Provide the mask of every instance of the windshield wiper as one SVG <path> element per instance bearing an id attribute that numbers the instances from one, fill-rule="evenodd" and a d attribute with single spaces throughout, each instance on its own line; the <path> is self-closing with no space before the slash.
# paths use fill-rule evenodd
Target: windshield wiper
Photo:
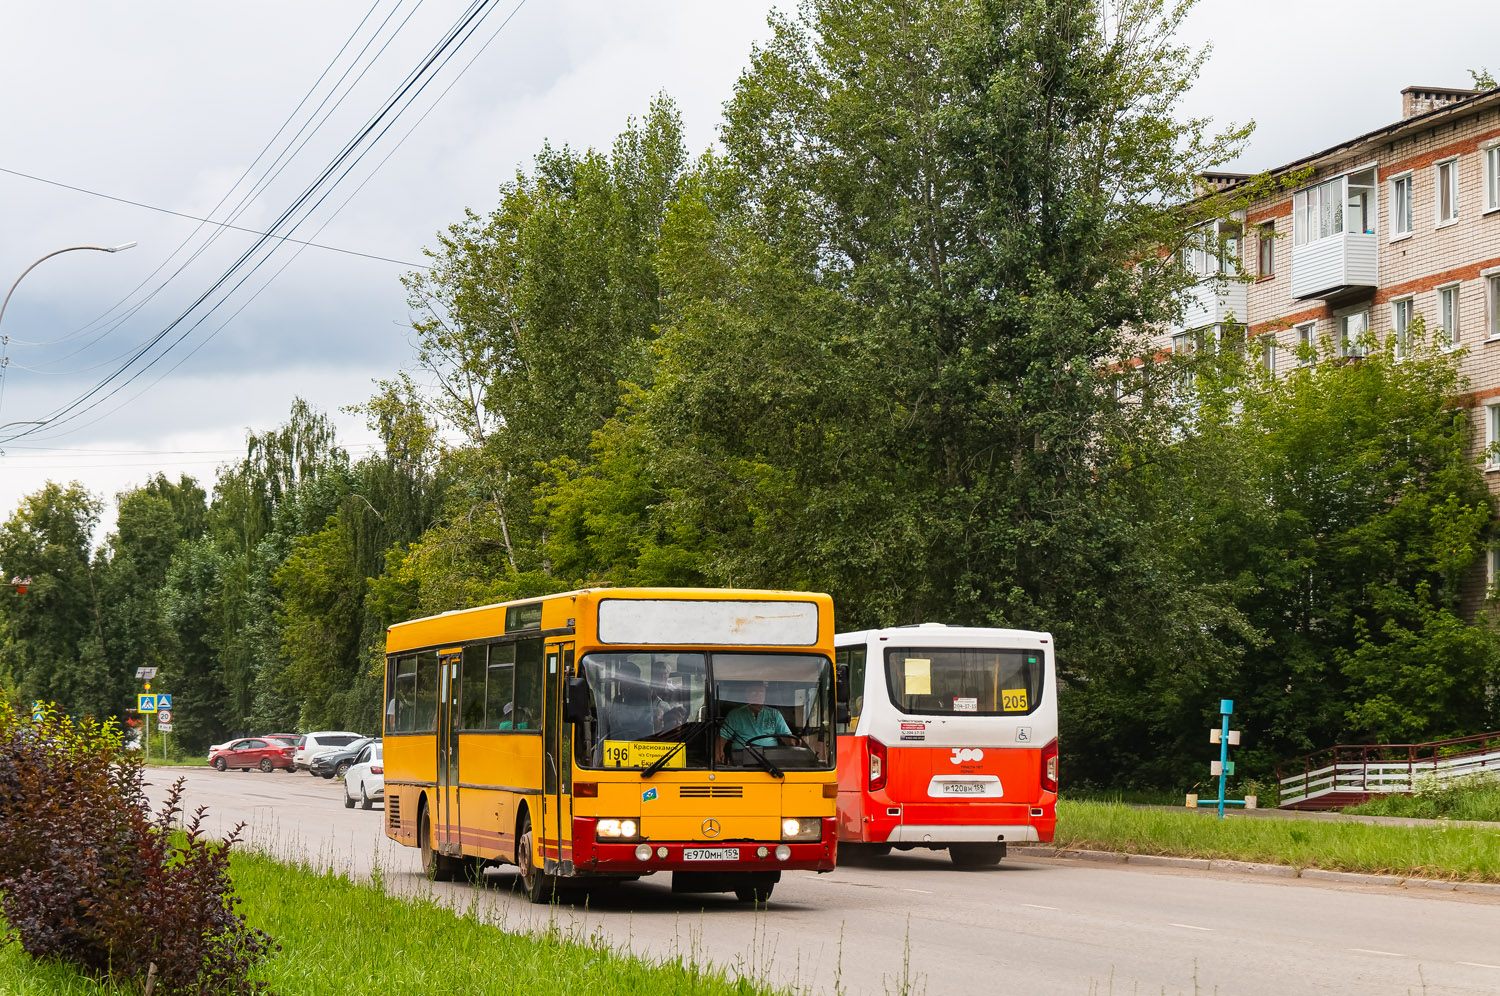
<path id="1" fill-rule="evenodd" d="M 768 772 L 778 779 L 784 778 L 784 772 L 777 766 L 757 747 L 747 741 L 741 745 L 742 749 L 746 750 L 763 765 Z"/>
<path id="2" fill-rule="evenodd" d="M 641 778 L 649 778 L 663 768 L 672 757 L 706 726 L 717 726 L 717 720 L 700 720 L 694 722 L 681 736 L 680 740 L 667 752 L 658 758 L 642 771 Z"/>

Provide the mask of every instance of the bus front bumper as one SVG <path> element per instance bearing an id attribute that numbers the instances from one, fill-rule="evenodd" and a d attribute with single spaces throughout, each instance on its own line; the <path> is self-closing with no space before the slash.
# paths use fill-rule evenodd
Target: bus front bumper
<path id="1" fill-rule="evenodd" d="M 645 873 L 658 871 L 747 872 L 795 870 L 831 871 L 835 866 L 837 847 L 836 818 L 826 816 L 822 821 L 821 840 L 800 842 L 775 840 L 652 840 L 612 842 L 594 840 L 595 820 L 575 817 L 572 864 L 576 872 Z"/>

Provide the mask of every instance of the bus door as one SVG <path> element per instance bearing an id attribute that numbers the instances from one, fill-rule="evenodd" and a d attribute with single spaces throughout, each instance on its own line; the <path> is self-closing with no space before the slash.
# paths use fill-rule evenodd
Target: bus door
<path id="1" fill-rule="evenodd" d="M 562 701 L 567 678 L 573 670 L 574 648 L 572 641 L 548 642 L 546 647 L 544 675 L 545 721 L 543 729 L 544 753 L 544 792 L 542 836 L 543 855 L 551 855 L 544 860 L 544 872 L 553 873 L 550 861 L 564 861 L 566 845 L 570 865 L 572 815 L 571 806 L 572 726 L 563 719 Z"/>
<path id="2" fill-rule="evenodd" d="M 435 826 L 438 847 L 444 853 L 458 853 L 461 842 L 461 819 L 458 787 L 460 783 L 458 723 L 460 717 L 461 653 L 453 652 L 440 655 L 436 749 L 436 768 L 437 788 Z"/>

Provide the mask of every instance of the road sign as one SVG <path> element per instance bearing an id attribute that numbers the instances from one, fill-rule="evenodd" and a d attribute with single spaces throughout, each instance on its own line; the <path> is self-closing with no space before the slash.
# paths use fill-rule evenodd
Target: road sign
<path id="1" fill-rule="evenodd" d="M 1228 744 L 1232 746 L 1238 746 L 1240 743 L 1240 731 L 1236 730 L 1228 730 Z M 1210 730 L 1210 744 L 1218 744 L 1221 742 L 1222 731 L 1218 728 L 1214 728 Z"/>
<path id="2" fill-rule="evenodd" d="M 34 721 L 41 722 L 44 717 L 44 703 L 39 700 L 33 702 L 32 707 L 32 716 Z"/>
<path id="3" fill-rule="evenodd" d="M 160 728 L 168 728 L 172 721 L 172 715 L 169 709 L 162 708 L 159 696 L 158 701 L 157 718 Z"/>
<path id="4" fill-rule="evenodd" d="M 138 694 L 138 702 L 137 711 L 144 713 L 153 713 L 157 711 L 157 696 L 149 694 Z"/>
<path id="5" fill-rule="evenodd" d="M 160 722 L 157 729 L 161 732 L 166 733 L 172 732 L 174 726 L 169 722 Z"/>
<path id="6" fill-rule="evenodd" d="M 157 706 L 158 710 L 169 710 L 172 706 L 172 697 L 170 693 L 159 693 L 157 696 Z"/>
<path id="7" fill-rule="evenodd" d="M 137 667 L 135 674 L 136 680 L 144 680 L 148 681 L 156 676 L 158 669 L 154 667 Z"/>

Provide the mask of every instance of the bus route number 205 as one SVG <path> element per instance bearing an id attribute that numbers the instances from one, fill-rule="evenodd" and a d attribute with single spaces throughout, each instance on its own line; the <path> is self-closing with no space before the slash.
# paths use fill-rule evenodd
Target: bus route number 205
<path id="1" fill-rule="evenodd" d="M 1028 697 L 1026 688 L 1002 690 L 1002 710 L 1006 712 L 1018 711 L 1025 712 L 1028 708 Z"/>

